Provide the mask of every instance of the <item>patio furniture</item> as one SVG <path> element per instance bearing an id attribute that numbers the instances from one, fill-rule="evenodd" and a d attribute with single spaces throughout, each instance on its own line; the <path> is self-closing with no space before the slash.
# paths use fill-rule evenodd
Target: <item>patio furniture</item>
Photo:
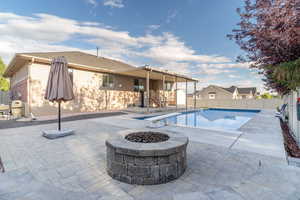
<path id="1" fill-rule="evenodd" d="M 68 65 L 67 60 L 63 57 L 52 58 L 51 67 L 48 80 L 45 96 L 45 100 L 46 99 L 52 102 L 57 102 L 58 104 L 58 130 L 55 130 L 43 131 L 43 136 L 49 139 L 54 139 L 74 134 L 74 131 L 69 129 L 61 130 L 61 102 L 69 101 L 74 99 L 73 89 L 73 85 L 70 76 L 68 72 Z"/>
<path id="2" fill-rule="evenodd" d="M 24 103 L 20 100 L 14 100 L 13 102 L 12 100 L 11 107 L 11 112 L 13 117 L 16 118 L 20 118 L 24 116 Z"/>
<path id="3" fill-rule="evenodd" d="M 166 107 L 167 102 L 165 100 L 161 100 L 156 98 L 151 98 L 150 96 L 150 100 L 159 107 Z"/>
<path id="4" fill-rule="evenodd" d="M 275 113 L 275 117 L 277 117 L 282 118 L 282 117 L 287 106 L 287 104 L 283 104 L 279 110 L 279 111 Z"/>
<path id="5" fill-rule="evenodd" d="M 5 116 L 4 117 L 6 116 L 8 120 L 10 115 L 10 110 L 9 105 L 0 104 L 0 112 L 1 116 Z"/>

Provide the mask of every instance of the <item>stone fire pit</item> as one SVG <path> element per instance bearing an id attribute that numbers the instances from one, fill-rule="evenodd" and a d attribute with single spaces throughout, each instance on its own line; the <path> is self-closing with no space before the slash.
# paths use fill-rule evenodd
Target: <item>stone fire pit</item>
<path id="1" fill-rule="evenodd" d="M 166 133 L 162 133 L 146 131 L 134 131 L 130 130 L 121 132 L 122 137 L 118 139 L 110 139 L 106 141 L 107 153 L 107 173 L 113 178 L 126 183 L 143 185 L 160 184 L 165 183 L 178 178 L 183 174 L 186 168 L 186 149 L 188 142 L 188 138 L 181 135 Z"/>

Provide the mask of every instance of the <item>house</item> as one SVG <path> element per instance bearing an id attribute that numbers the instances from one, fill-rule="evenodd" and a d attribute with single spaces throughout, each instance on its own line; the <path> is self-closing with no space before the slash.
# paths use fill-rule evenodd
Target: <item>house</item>
<path id="1" fill-rule="evenodd" d="M 224 88 L 219 86 L 214 85 L 210 85 L 207 87 L 202 89 L 201 91 L 197 91 L 196 94 L 196 98 L 199 99 L 252 99 L 256 97 L 257 93 L 257 89 L 255 87 L 239 88 L 241 87 L 232 86 L 228 88 Z"/>
<path id="2" fill-rule="evenodd" d="M 177 82 L 194 82 L 198 80 L 186 76 L 145 66 L 143 67 L 137 67 L 118 61 L 81 52 L 73 51 L 71 52 L 56 52 L 34 53 L 19 53 L 15 55 L 5 71 L 4 76 L 10 78 L 12 99 L 19 99 L 24 102 L 26 115 L 33 114 L 36 116 L 56 114 L 56 104 L 45 100 L 44 96 L 50 68 L 51 59 L 60 56 L 64 56 L 68 62 L 69 72 L 73 85 L 75 100 L 61 104 L 64 113 L 95 112 L 103 110 L 117 110 L 126 108 L 132 106 L 151 106 L 155 107 L 160 106 L 175 105 L 177 100 L 175 90 L 177 86 Z"/>

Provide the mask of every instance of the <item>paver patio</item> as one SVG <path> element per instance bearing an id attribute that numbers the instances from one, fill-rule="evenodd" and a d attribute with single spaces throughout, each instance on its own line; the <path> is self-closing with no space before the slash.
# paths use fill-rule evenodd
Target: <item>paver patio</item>
<path id="1" fill-rule="evenodd" d="M 257 200 L 264 199 L 268 200 L 285 199 L 293 200 L 300 199 L 300 168 L 290 166 L 286 163 L 278 121 L 270 111 L 264 111 L 246 124 L 240 129 L 241 133 L 229 133 L 198 129 L 167 127 L 159 128 L 164 131 L 185 132 L 190 138 L 188 149 L 188 169 L 182 177 L 175 181 L 166 184 L 149 186 L 130 185 L 113 180 L 105 172 L 106 157 L 105 140 L 114 137 L 118 137 L 117 132 L 126 129 L 136 129 L 145 128 L 150 122 L 132 119 L 133 114 L 127 115 L 66 122 L 62 126 L 76 129 L 76 135 L 54 140 L 47 140 L 41 136 L 41 130 L 56 128 L 57 124 L 49 124 L 0 130 L 0 154 L 6 168 L 6 174 L 0 174 L 0 200 L 20 199 L 33 200 L 73 199 L 126 200 L 140 199 L 185 200 L 202 200 L 250 199 Z"/>

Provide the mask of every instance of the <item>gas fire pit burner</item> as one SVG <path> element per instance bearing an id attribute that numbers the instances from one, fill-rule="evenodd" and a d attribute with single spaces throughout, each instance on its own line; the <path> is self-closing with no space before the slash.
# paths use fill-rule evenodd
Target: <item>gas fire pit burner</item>
<path id="1" fill-rule="evenodd" d="M 170 137 L 166 134 L 161 133 L 157 132 L 137 132 L 135 133 L 131 133 L 125 136 L 125 139 L 132 142 L 145 143 L 154 143 L 167 141 L 169 138 Z"/>

